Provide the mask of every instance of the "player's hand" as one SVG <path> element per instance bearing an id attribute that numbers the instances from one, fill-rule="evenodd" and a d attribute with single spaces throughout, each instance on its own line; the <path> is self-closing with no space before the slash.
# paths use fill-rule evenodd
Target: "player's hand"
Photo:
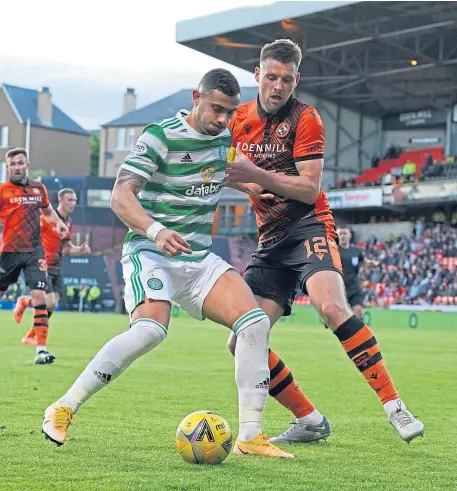
<path id="1" fill-rule="evenodd" d="M 91 248 L 85 243 L 84 243 L 80 245 L 80 254 L 85 255 L 89 255 L 91 252 Z"/>
<path id="2" fill-rule="evenodd" d="M 68 227 L 62 222 L 64 221 L 59 220 L 56 224 L 56 230 L 59 236 L 59 238 L 63 239 L 66 238 L 69 232 Z"/>
<path id="3" fill-rule="evenodd" d="M 176 232 L 165 228 L 160 231 L 157 235 L 155 241 L 160 251 L 170 256 L 175 256 L 183 253 L 186 254 L 192 254 L 189 244 Z"/>
<path id="4" fill-rule="evenodd" d="M 247 184 L 245 184 L 245 186 L 247 193 L 256 199 L 262 200 L 273 199 L 274 195 L 273 194 L 268 192 L 261 186 L 257 184 L 251 183 Z"/>
<path id="5" fill-rule="evenodd" d="M 248 157 L 241 152 L 239 143 L 236 148 L 236 152 L 234 160 L 231 162 L 228 161 L 223 183 L 227 185 L 239 183 L 256 183 L 257 178 L 263 171 L 257 167 L 254 163 L 250 161 Z"/>

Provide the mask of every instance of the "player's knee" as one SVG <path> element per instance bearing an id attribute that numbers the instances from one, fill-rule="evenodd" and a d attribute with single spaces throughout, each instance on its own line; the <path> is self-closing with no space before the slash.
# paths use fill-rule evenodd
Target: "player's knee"
<path id="1" fill-rule="evenodd" d="M 57 304 L 55 301 L 51 301 L 47 300 L 46 302 L 47 310 L 53 312 L 54 312 L 55 308 L 56 308 Z"/>
<path id="2" fill-rule="evenodd" d="M 237 339 L 236 335 L 235 335 L 232 333 L 229 338 L 227 342 L 227 347 L 230 353 L 234 356 L 235 354 L 236 345 Z"/>
<path id="3" fill-rule="evenodd" d="M 135 338 L 135 343 L 141 354 L 147 353 L 166 339 L 167 335 L 167 329 L 162 324 L 150 319 L 139 319 L 131 323 L 130 331 Z"/>
<path id="4" fill-rule="evenodd" d="M 350 314 L 347 303 L 344 299 L 340 299 L 328 298 L 323 301 L 320 307 L 320 313 L 325 323 L 333 329 L 334 329 L 343 323 L 347 319 Z"/>
<path id="5" fill-rule="evenodd" d="M 42 305 L 45 304 L 46 306 L 46 296 L 44 291 L 38 290 L 32 290 L 31 292 L 31 296 L 35 303 L 36 304 Z"/>
<path id="6" fill-rule="evenodd" d="M 363 309 L 361 305 L 354 305 L 352 309 L 354 314 L 358 317 L 361 318 L 363 317 Z"/>
<path id="7" fill-rule="evenodd" d="M 268 343 L 269 333 L 271 328 L 271 324 L 268 316 L 264 314 L 266 316 L 255 319 L 251 319 L 247 321 L 237 329 L 236 335 L 238 344 L 241 340 L 245 343 L 252 345 L 259 343 Z"/>

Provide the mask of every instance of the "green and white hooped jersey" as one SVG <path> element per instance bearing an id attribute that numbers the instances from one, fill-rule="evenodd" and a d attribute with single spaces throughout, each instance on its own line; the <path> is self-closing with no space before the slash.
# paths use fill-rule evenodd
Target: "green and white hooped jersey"
<path id="1" fill-rule="evenodd" d="M 181 109 L 175 117 L 159 121 L 147 126 L 134 147 L 124 161 L 121 168 L 137 174 L 149 180 L 137 196 L 144 210 L 153 218 L 169 229 L 177 232 L 189 243 L 193 254 L 176 256 L 177 260 L 200 261 L 209 254 L 212 242 L 211 235 L 214 214 L 220 198 L 227 161 L 227 157 L 232 139 L 230 132 L 226 130 L 216 137 L 200 134 L 188 125 L 184 118 L 189 112 Z M 129 230 L 124 240 L 123 256 L 142 251 L 150 251 L 163 255 L 154 242 L 141 235 Z"/>

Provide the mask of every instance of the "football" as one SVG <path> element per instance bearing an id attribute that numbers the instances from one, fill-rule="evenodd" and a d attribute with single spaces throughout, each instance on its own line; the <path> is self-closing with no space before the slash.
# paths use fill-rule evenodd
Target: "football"
<path id="1" fill-rule="evenodd" d="M 177 428 L 176 441 L 177 448 L 182 458 L 188 463 L 216 465 L 222 463 L 226 459 L 230 452 L 232 444 L 232 431 L 227 421 L 215 413 L 210 411 L 198 411 L 190 414 L 183 419 Z"/>

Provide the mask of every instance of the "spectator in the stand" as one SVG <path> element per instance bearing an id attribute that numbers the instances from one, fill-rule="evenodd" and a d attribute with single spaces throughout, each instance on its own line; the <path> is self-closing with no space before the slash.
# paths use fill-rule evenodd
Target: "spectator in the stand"
<path id="1" fill-rule="evenodd" d="M 380 162 L 380 158 L 377 156 L 373 156 L 371 160 L 372 168 L 376 168 L 378 167 Z"/>
<path id="2" fill-rule="evenodd" d="M 443 165 L 453 164 L 456 163 L 457 157 L 453 156 L 444 157 L 443 155 L 443 162 L 442 160 Z"/>
<path id="3" fill-rule="evenodd" d="M 395 143 L 390 143 L 390 144 L 384 156 L 384 159 L 388 160 L 392 159 L 396 159 L 401 153 L 401 149 L 394 144 Z"/>
<path id="4" fill-rule="evenodd" d="M 433 159 L 431 154 L 429 153 L 428 153 L 425 160 L 423 168 L 431 167 L 433 164 Z"/>
<path id="5" fill-rule="evenodd" d="M 426 179 L 439 177 L 443 172 L 444 168 L 441 162 L 435 161 L 432 165 L 427 167 L 425 166 L 423 167 L 421 172 L 422 176 Z"/>
<path id="6" fill-rule="evenodd" d="M 415 237 L 416 241 L 419 239 L 422 234 L 424 225 L 425 218 L 422 216 L 417 219 L 415 226 Z"/>
<path id="7" fill-rule="evenodd" d="M 338 188 L 342 189 L 347 187 L 347 183 L 345 179 L 344 180 L 343 178 L 338 181 Z"/>
<path id="8" fill-rule="evenodd" d="M 414 176 L 416 172 L 416 163 L 415 163 L 411 161 L 407 161 L 404 165 L 402 169 L 402 174 L 405 178 L 406 182 L 412 182 Z"/>
<path id="9" fill-rule="evenodd" d="M 457 258 L 457 230 L 446 224 L 441 224 L 433 226 L 425 226 L 423 217 L 417 220 L 415 229 L 411 237 L 403 236 L 396 237 L 390 236 L 376 248 L 371 241 L 367 241 L 365 249 L 380 265 L 371 271 L 365 268 L 361 268 L 360 275 L 364 287 L 365 298 L 372 298 L 371 292 L 375 291 L 378 297 L 385 297 L 390 302 L 404 302 L 418 304 L 430 304 L 442 297 L 446 299 L 457 296 L 457 278 L 454 263 L 451 258 Z"/>
<path id="10" fill-rule="evenodd" d="M 390 171 L 384 175 L 383 180 L 383 184 L 386 185 L 391 185 L 392 183 L 392 175 Z"/>

